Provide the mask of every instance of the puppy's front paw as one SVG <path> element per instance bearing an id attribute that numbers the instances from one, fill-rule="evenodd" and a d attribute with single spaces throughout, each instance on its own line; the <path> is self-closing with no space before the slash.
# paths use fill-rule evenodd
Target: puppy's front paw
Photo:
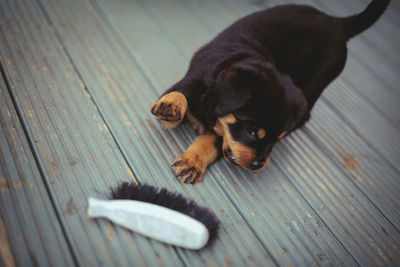
<path id="1" fill-rule="evenodd" d="M 167 126 L 172 127 L 177 126 L 183 119 L 185 115 L 188 105 L 186 98 L 182 93 L 173 91 L 167 94 L 162 97 L 152 106 L 151 110 L 152 114 L 156 116 L 159 119 L 165 122 Z"/>
<path id="2" fill-rule="evenodd" d="M 172 166 L 176 168 L 175 172 L 177 177 L 178 178 L 184 181 L 184 183 L 190 183 L 192 184 L 203 181 L 203 176 L 206 168 L 206 164 L 202 161 L 198 155 L 194 153 L 186 152 L 175 160 Z"/>

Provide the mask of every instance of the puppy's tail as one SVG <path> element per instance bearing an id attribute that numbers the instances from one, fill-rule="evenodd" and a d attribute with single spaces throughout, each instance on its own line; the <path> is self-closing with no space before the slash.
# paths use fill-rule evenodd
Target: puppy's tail
<path id="1" fill-rule="evenodd" d="M 391 0 L 373 0 L 367 7 L 364 11 L 358 14 L 348 17 L 340 19 L 343 25 L 345 33 L 348 39 L 349 39 L 357 35 L 367 29 L 375 23 L 383 13 Z"/>

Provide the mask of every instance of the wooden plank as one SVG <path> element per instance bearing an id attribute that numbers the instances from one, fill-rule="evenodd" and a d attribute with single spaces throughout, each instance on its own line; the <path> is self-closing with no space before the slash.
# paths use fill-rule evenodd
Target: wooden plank
<path id="1" fill-rule="evenodd" d="M 1 28 L 0 45 L 1 62 L 4 68 L 26 129 L 30 137 L 50 193 L 61 219 L 61 223 L 71 243 L 71 247 L 79 265 L 85 266 L 114 265 L 129 265 L 133 262 L 139 265 L 162 265 L 178 266 L 183 265 L 173 248 L 167 247 L 155 241 L 128 232 L 105 221 L 93 221 L 87 218 L 86 212 L 88 195 L 103 197 L 109 186 L 116 183 L 122 177 L 134 179 L 132 171 L 126 163 L 95 106 L 56 38 L 53 30 L 48 24 L 34 1 L 0 1 Z M 45 265 L 46 261 L 60 254 L 60 265 L 64 250 L 59 246 L 60 251 L 51 256 L 38 254 L 33 256 L 39 265 Z M 15 194 L 21 195 L 28 185 L 23 185 Z M 31 239 L 40 234 L 32 233 Z M 31 253 L 43 251 L 39 248 Z M 43 238 L 53 230 L 49 229 Z M 22 243 L 18 238 L 13 242 Z M 24 264 L 30 265 L 28 259 Z M 49 248 L 50 243 L 43 248 Z M 13 234 L 9 238 L 16 238 Z M 22 213 L 17 216 L 26 216 Z M 29 216 L 28 210 L 25 215 Z"/>
<path id="2" fill-rule="evenodd" d="M 380 73 L 372 73 L 367 69 L 354 57 L 350 56 L 347 61 L 345 70 L 342 76 L 343 80 L 346 81 L 351 88 L 352 92 L 363 98 L 364 102 L 368 105 L 373 106 L 375 110 L 383 115 L 395 127 L 399 128 L 399 110 L 400 96 L 394 86 L 386 85 L 383 78 Z"/>
<path id="3" fill-rule="evenodd" d="M 136 18 L 137 20 L 137 14 L 131 13 L 130 14 L 131 16 Z M 142 23 L 147 26 L 149 24 L 147 23 Z M 143 43 L 147 43 L 142 39 L 141 39 Z M 160 60 L 160 62 L 165 62 L 165 60 Z M 147 33 L 152 31 L 146 31 Z M 152 43 L 150 42 L 146 42 L 150 44 Z M 141 21 L 142 21 L 142 19 L 138 20 Z M 174 60 L 177 60 L 175 57 Z M 126 11 L 125 8 L 124 11 Z M 171 66 L 168 67 L 171 68 Z M 155 73 L 155 71 L 152 72 Z M 128 24 L 131 25 L 133 24 Z M 155 63 L 157 64 L 156 61 Z M 147 71 L 150 72 L 152 71 Z M 126 25 L 128 25 L 127 23 Z M 129 28 L 131 28 L 130 26 Z M 139 36 L 138 38 L 140 38 Z"/>
<path id="4" fill-rule="evenodd" d="M 398 142 L 399 128 L 395 127 L 389 123 L 385 116 L 382 116 L 376 109 L 353 91 L 351 85 L 347 82 L 345 80 L 339 79 L 331 87 L 327 89 L 322 98 L 346 123 L 350 127 L 369 145 L 394 168 L 398 170 L 400 169 L 398 162 L 400 162 L 400 143 Z"/>
<path id="5" fill-rule="evenodd" d="M 398 182 L 399 172 L 395 169 L 384 159 L 376 154 L 374 150 L 359 138 L 358 134 L 348 127 L 343 127 L 343 121 L 332 110 L 328 108 L 321 102 L 316 104 L 313 114 L 313 118 L 305 127 L 303 131 L 331 158 L 333 158 L 338 166 L 342 167 L 349 177 L 359 188 L 379 209 L 386 216 L 387 216 L 397 229 L 400 229 L 400 199 L 398 195 L 400 191 L 400 186 Z"/>
<path id="6" fill-rule="evenodd" d="M 163 17 L 171 18 L 173 13 L 176 12 L 180 14 L 181 21 L 171 21 L 167 19 L 157 23 L 162 26 L 162 30 L 168 32 L 169 36 L 169 40 L 177 40 L 179 36 L 179 42 L 178 49 L 181 53 L 185 53 L 185 47 L 190 43 L 194 44 L 197 41 L 193 41 L 193 39 L 199 38 L 203 32 L 198 26 L 194 27 L 193 24 L 186 14 L 181 9 L 177 9 L 177 5 L 170 7 L 172 3 L 169 3 L 170 11 L 166 12 L 167 6 L 161 6 L 162 11 L 157 12 L 157 8 L 152 8 L 154 9 L 149 11 L 148 16 L 153 18 L 156 17 L 158 18 Z M 348 203 L 347 197 L 336 190 L 336 201 L 335 205 L 343 206 L 348 205 L 358 208 L 363 209 L 363 212 L 370 213 L 369 218 L 374 218 L 375 216 L 382 217 L 377 209 L 369 203 L 356 187 L 352 186 L 352 184 L 347 181 L 347 174 L 344 174 L 340 169 L 336 171 L 343 185 L 338 185 L 338 188 L 345 188 L 350 185 L 350 191 L 352 195 L 357 194 L 356 198 L 360 199 L 360 203 L 352 204 Z M 368 257 L 368 253 L 373 251 L 365 252 L 373 248 L 368 247 L 368 236 L 364 230 L 364 232 L 360 230 L 359 235 L 354 234 L 354 239 L 348 242 L 350 245 L 353 241 L 352 248 L 354 251 L 355 255 L 360 256 L 361 262 L 369 262 L 370 264 L 376 260 L 374 257 L 379 254 L 375 251 Z M 129 23 L 125 21 L 125 23 L 121 22 L 114 27 L 118 31 L 120 32 L 120 36 L 127 42 L 127 46 L 130 47 L 134 45 L 134 42 L 128 41 L 132 38 L 136 38 L 144 43 L 150 43 L 155 42 L 149 36 L 148 32 L 154 32 L 153 26 L 151 30 L 141 29 L 146 32 L 146 36 L 138 36 L 139 31 L 132 30 L 132 25 L 135 23 Z M 333 220 L 336 211 L 338 210 L 330 208 L 333 213 L 328 216 L 324 215 L 327 221 L 333 222 L 334 229 L 342 239 L 346 239 L 348 237 L 345 233 L 347 228 L 355 227 L 357 220 L 352 221 L 351 216 L 349 213 L 338 214 L 346 220 L 351 222 L 346 225 L 335 225 L 336 221 Z M 313 168 L 315 171 L 310 174 L 315 178 L 321 178 L 319 176 L 326 167 L 322 163 L 327 160 L 327 165 L 336 168 L 335 164 L 330 163 L 329 159 L 322 156 L 321 158 Z M 112 20 L 117 21 L 123 17 L 120 13 L 115 11 L 116 15 L 112 12 L 110 12 L 113 8 L 115 9 L 116 5 L 108 5 L 105 14 Z M 372 238 L 378 238 L 379 244 L 386 248 L 387 245 L 386 240 L 383 239 L 384 231 L 382 231 Z M 120 12 L 123 8 L 122 15 L 129 10 L 134 18 L 140 15 L 134 12 L 134 8 L 129 9 L 129 5 L 125 5 L 120 10 Z M 391 258 L 385 257 L 389 262 L 396 258 L 395 250 L 389 249 L 385 251 L 390 255 Z M 382 218 L 382 222 L 377 222 L 378 224 L 382 223 L 389 226 L 394 234 L 399 234 L 385 218 Z M 129 25 L 130 30 L 136 34 L 132 37 L 122 31 L 128 27 L 123 28 L 123 25 Z M 329 179 L 322 177 L 328 185 L 335 187 L 335 186 L 332 182 L 332 177 L 328 177 Z M 322 184 L 318 192 L 324 192 L 329 193 L 329 189 L 327 192 L 327 187 Z M 365 245 L 361 251 L 357 247 L 356 243 L 361 241 Z M 164 69 L 172 70 L 174 64 L 167 61 L 169 66 L 164 66 Z M 179 55 L 174 51 L 172 56 L 175 63 L 178 59 L 175 57 Z M 188 31 L 192 31 L 196 28 L 196 35 L 192 36 Z M 312 150 L 320 153 L 322 152 L 313 145 Z M 320 203 L 316 200 L 313 204 L 314 208 L 320 207 L 314 203 Z M 360 217 L 356 218 L 363 221 L 360 223 L 368 223 Z M 295 159 L 292 159 L 293 162 L 288 162 L 291 164 L 295 164 Z M 394 239 L 388 241 L 389 244 L 394 242 Z M 163 44 L 164 49 L 166 45 L 166 41 L 165 40 Z M 142 57 L 137 56 L 138 60 L 142 60 Z M 184 38 L 182 37 L 189 36 L 194 38 Z M 104 6 L 108 2 L 101 2 Z M 288 176 L 292 176 L 292 174 L 286 172 Z M 148 26 L 150 22 L 146 22 L 145 25 Z M 180 25 L 185 25 L 184 28 L 178 26 Z M 156 35 L 161 33 L 161 29 L 159 33 L 153 33 Z M 297 150 L 295 146 L 290 148 Z M 282 162 L 284 162 L 285 158 L 281 158 Z M 304 176 L 304 172 L 303 174 L 297 174 L 300 176 Z M 185 55 L 189 57 L 190 53 Z M 208 22 L 210 17 L 207 16 Z M 184 33 L 185 29 L 189 29 Z M 325 201 L 329 201 L 328 197 Z M 140 63 L 144 65 L 147 63 Z M 136 11 L 138 8 L 136 5 Z M 162 62 L 166 62 L 163 59 Z M 147 65 L 151 65 L 148 62 Z M 363 258 L 367 256 L 367 259 Z M 170 31 L 166 30 L 173 29 Z M 366 207 L 362 206 L 366 205 Z"/>
<path id="7" fill-rule="evenodd" d="M 72 266 L 74 261 L 66 239 L 59 223 L 58 216 L 54 209 L 39 171 L 13 104 L 2 76 L 0 74 L 0 227 L 0 231 L 7 236 L 1 236 L 0 262 L 7 266 L 13 266 L 12 262 L 18 266 L 34 266 L 40 262 L 44 266 L 56 265 L 61 266 Z M 3 253 L 5 247 L 9 247 L 10 251 Z"/>
<path id="8" fill-rule="evenodd" d="M 205 184 L 203 188 L 195 187 L 185 187 L 179 182 L 164 177 L 172 177 L 169 166 L 170 162 L 166 163 L 165 154 L 172 155 L 170 141 L 176 148 L 182 144 L 177 144 L 169 139 L 157 125 L 158 131 L 149 128 L 155 121 L 149 119 L 150 115 L 149 111 L 150 101 L 155 100 L 155 95 L 150 92 L 149 85 L 135 65 L 128 61 L 124 53 L 116 42 L 102 26 L 102 21 L 94 15 L 90 6 L 84 5 L 88 2 L 73 1 L 56 3 L 43 1 L 43 10 L 48 11 L 49 17 L 55 24 L 55 28 L 63 39 L 63 43 L 83 79 L 84 83 L 107 122 L 111 131 L 120 144 L 135 174 L 138 179 L 155 184 L 167 186 L 171 189 L 178 189 L 186 195 L 194 198 L 199 202 L 211 207 L 222 222 L 221 230 L 217 240 L 211 246 L 199 251 L 190 251 L 163 246 L 164 251 L 158 251 L 161 263 L 168 265 L 177 265 L 169 253 L 175 251 L 186 265 L 198 266 L 231 264 L 240 265 L 251 265 L 274 264 L 273 260 L 265 249 L 259 242 L 230 201 L 219 188 L 215 189 L 215 184 Z M 152 250 L 142 244 L 138 249 Z M 120 131 L 124 131 L 124 135 L 116 134 Z M 236 255 L 231 260 L 230 255 Z"/>

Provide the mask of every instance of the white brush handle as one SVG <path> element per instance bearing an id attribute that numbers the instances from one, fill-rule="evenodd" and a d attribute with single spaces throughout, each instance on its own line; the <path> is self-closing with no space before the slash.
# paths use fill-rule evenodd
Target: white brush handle
<path id="1" fill-rule="evenodd" d="M 89 197 L 88 213 L 89 217 L 104 217 L 122 226 L 151 238 L 170 244 L 191 249 L 200 249 L 207 243 L 209 236 L 207 228 L 200 222 L 186 215 L 170 209 L 157 205 L 145 202 L 132 200 L 100 200 Z"/>

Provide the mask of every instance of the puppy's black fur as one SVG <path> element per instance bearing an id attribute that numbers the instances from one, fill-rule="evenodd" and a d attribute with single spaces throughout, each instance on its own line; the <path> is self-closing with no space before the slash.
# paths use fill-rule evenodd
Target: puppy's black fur
<path id="1" fill-rule="evenodd" d="M 350 17 L 342 18 L 332 17 L 312 7 L 303 5 L 283 5 L 257 12 L 238 20 L 195 53 L 185 77 L 166 91 L 164 95 L 174 91 L 180 92 L 186 97 L 190 113 L 201 122 L 206 130 L 212 132 L 219 118 L 232 113 L 237 121 L 229 124 L 230 134 L 234 140 L 256 151 L 253 161 L 249 166 L 243 166 L 254 170 L 262 168 L 281 132 L 290 132 L 302 126 L 309 118 L 312 107 L 326 86 L 339 75 L 345 66 L 347 51 L 346 44 L 348 40 L 371 26 L 382 15 L 390 0 L 374 0 L 362 13 Z M 260 138 L 255 135 L 256 130 L 265 129 L 266 135 Z"/>

